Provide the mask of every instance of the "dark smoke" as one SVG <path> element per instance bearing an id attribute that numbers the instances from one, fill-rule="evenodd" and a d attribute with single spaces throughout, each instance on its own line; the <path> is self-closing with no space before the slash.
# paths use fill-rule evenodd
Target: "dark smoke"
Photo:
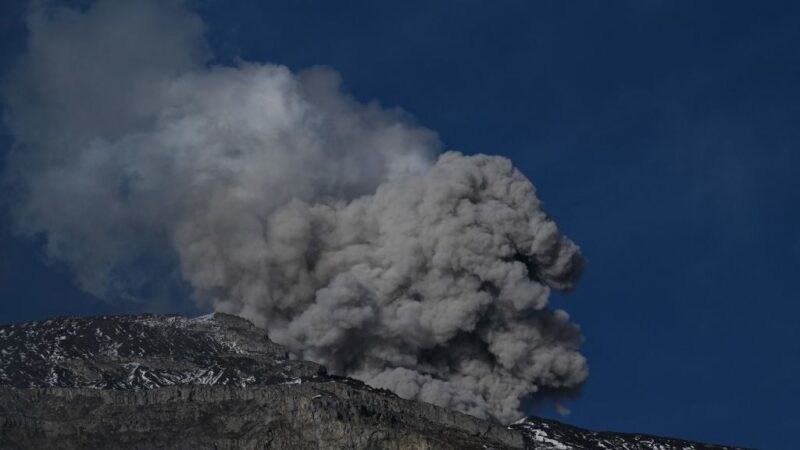
<path id="1" fill-rule="evenodd" d="M 209 66 L 202 21 L 176 3 L 150 1 L 99 1 L 85 12 L 40 7 L 31 14 L 29 49 L 4 85 L 8 125 L 17 140 L 8 160 L 6 176 L 20 193 L 13 201 L 13 214 L 22 233 L 47 235 L 49 256 L 72 265 L 82 288 L 104 299 L 134 298 L 142 279 L 159 273 L 127 277 L 128 270 L 148 254 L 173 258 L 198 303 L 247 317 L 268 330 L 270 337 L 299 355 L 402 395 L 505 421 L 517 418 L 520 398 L 541 389 L 578 387 L 587 376 L 586 360 L 578 351 L 583 337 L 564 311 L 547 308 L 550 289 L 570 290 L 583 267 L 577 246 L 561 235 L 541 207 L 532 184 L 503 157 L 442 152 L 436 134 L 413 123 L 403 112 L 357 102 L 340 90 L 337 73 L 320 67 L 295 74 L 279 65 L 242 63 L 234 67 Z"/>

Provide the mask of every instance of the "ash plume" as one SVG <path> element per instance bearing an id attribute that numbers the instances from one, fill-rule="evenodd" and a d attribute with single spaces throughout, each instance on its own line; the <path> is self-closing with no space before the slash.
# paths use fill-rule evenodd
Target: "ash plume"
<path id="1" fill-rule="evenodd" d="M 212 65 L 201 19 L 176 2 L 136 1 L 99 1 L 83 12 L 39 5 L 30 15 L 28 49 L 3 83 L 7 125 L 16 139 L 5 166 L 14 220 L 22 234 L 46 236 L 48 256 L 71 266 L 82 289 L 108 301 L 138 299 L 144 284 L 185 282 L 191 286 L 193 300 L 220 311 L 239 314 L 267 329 L 270 338 L 302 357 L 323 363 L 333 372 L 350 375 L 403 396 L 450 407 L 478 416 L 509 420 L 519 417 L 519 399 L 538 390 L 578 387 L 588 375 L 585 358 L 578 352 L 583 338 L 565 311 L 548 307 L 549 290 L 570 290 L 580 274 L 583 263 L 577 247 L 560 233 L 544 211 L 532 184 L 503 157 L 443 152 L 436 133 L 419 126 L 402 111 L 358 102 L 340 90 L 338 75 L 330 69 L 315 68 L 295 73 L 280 65 L 241 62 L 234 66 Z"/>

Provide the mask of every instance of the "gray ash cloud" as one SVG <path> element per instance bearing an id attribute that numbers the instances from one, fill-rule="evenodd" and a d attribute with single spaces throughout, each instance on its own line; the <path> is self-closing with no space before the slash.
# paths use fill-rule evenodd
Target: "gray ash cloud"
<path id="1" fill-rule="evenodd" d="M 280 65 L 242 62 L 235 66 L 211 65 L 201 19 L 174 2 L 99 1 L 83 12 L 37 5 L 31 12 L 29 49 L 5 79 L 6 121 L 15 138 L 5 176 L 13 189 L 12 210 L 18 229 L 25 234 L 46 236 L 49 256 L 72 267 L 81 288 L 103 299 L 135 299 L 138 287 L 157 278 L 172 283 L 170 272 L 142 267 L 142 259 L 154 254 L 173 264 L 199 304 L 245 317 L 268 330 L 270 338 L 301 356 L 402 395 L 505 421 L 519 417 L 519 398 L 541 389 L 578 387 L 587 376 L 586 360 L 578 351 L 583 338 L 565 311 L 548 306 L 549 291 L 572 289 L 583 267 L 578 247 L 562 235 L 544 211 L 532 184 L 503 157 L 444 152 L 436 134 L 418 125 L 402 111 L 358 102 L 340 90 L 338 75 L 330 69 L 315 68 L 295 73 Z"/>

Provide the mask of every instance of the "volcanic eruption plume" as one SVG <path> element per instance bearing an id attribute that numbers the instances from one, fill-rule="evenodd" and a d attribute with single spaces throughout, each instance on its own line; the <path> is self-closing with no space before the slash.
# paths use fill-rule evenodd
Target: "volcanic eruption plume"
<path id="1" fill-rule="evenodd" d="M 5 176 L 14 192 L 10 205 L 18 229 L 25 234 L 45 236 L 50 258 L 70 265 L 82 289 L 110 301 L 171 295 L 171 283 L 189 283 L 194 302 L 251 319 L 294 353 L 407 398 L 414 398 L 505 421 L 519 416 L 519 397 L 541 389 L 578 387 L 588 374 L 585 359 L 578 351 L 583 337 L 564 311 L 547 307 L 550 289 L 570 290 L 582 270 L 582 260 L 576 245 L 561 235 L 543 210 L 532 184 L 503 157 L 443 152 L 436 134 L 415 124 L 403 111 L 358 102 L 341 91 L 337 73 L 318 67 L 295 73 L 280 65 L 239 62 L 234 66 L 211 65 L 202 21 L 178 3 L 149 1 L 99 1 L 84 11 L 39 6 L 30 13 L 28 49 L 5 79 L 6 122 L 16 141 L 7 159 Z"/>

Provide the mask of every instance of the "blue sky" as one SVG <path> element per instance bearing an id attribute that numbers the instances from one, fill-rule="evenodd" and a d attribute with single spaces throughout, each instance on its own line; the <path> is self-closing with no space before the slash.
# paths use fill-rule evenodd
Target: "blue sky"
<path id="1" fill-rule="evenodd" d="M 799 398 L 800 360 L 796 274 L 800 266 L 800 183 L 798 176 L 800 133 L 800 6 L 791 2 L 495 2 L 461 1 L 357 2 L 283 2 L 197 0 L 191 3 L 204 19 L 217 62 L 244 60 L 277 62 L 296 70 L 314 65 L 330 65 L 342 74 L 345 89 L 359 99 L 405 108 L 423 125 L 438 132 L 448 149 L 506 155 L 535 183 L 548 211 L 567 235 L 580 245 L 588 263 L 576 291 L 555 298 L 583 328 L 591 373 L 581 396 L 569 402 L 572 413 L 565 421 L 588 428 L 642 432 L 762 448 L 788 448 L 788 434 L 800 428 Z M 0 322 L 30 320 L 55 315 L 139 311 L 142 305 L 108 305 L 77 290 L 66 267 L 45 263 L 41 243 L 14 238 L 4 210 L 0 230 Z M 0 6 L 0 64 L 7 67 L 24 46 L 24 2 L 10 1 Z M 179 298 L 165 309 L 190 315 L 198 311 Z M 7 149 L 11 139 L 4 129 L 0 142 Z"/>

